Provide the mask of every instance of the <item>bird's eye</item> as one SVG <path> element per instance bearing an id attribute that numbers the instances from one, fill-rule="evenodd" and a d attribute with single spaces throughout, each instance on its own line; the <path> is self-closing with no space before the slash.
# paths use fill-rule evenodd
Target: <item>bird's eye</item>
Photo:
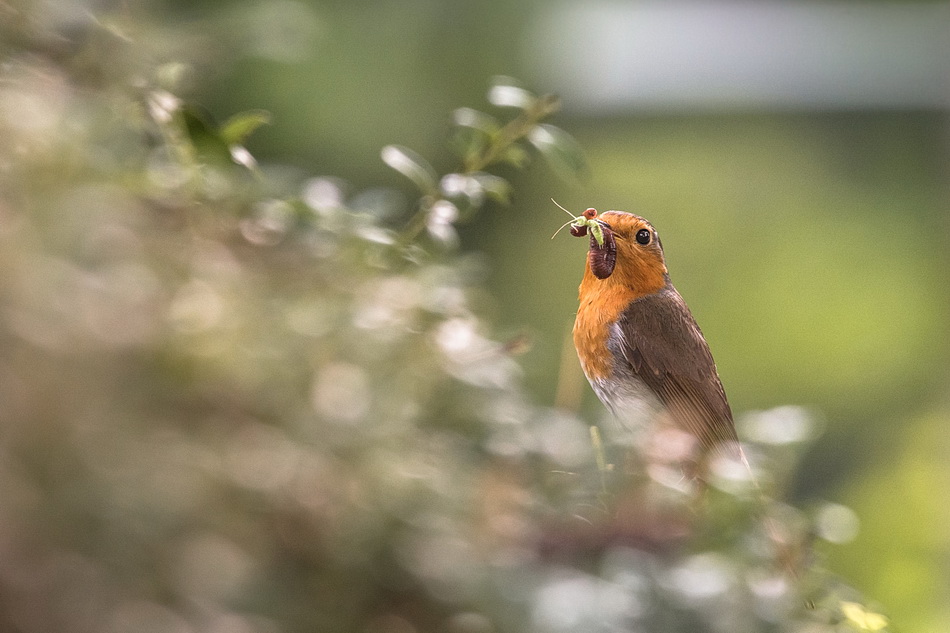
<path id="1" fill-rule="evenodd" d="M 635 240 L 641 245 L 645 245 L 649 243 L 651 239 L 651 234 L 649 230 L 645 229 L 640 229 L 636 234 Z"/>

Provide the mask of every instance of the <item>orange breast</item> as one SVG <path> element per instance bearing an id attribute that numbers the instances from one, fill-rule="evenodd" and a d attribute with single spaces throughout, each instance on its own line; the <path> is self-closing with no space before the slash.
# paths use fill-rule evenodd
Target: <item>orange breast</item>
<path id="1" fill-rule="evenodd" d="M 592 273 L 589 262 L 585 265 L 585 273 L 579 288 L 579 306 L 573 331 L 573 340 L 583 369 L 589 380 L 593 381 L 610 377 L 613 360 L 607 346 L 611 325 L 616 322 L 624 310 L 636 299 L 657 292 L 668 283 L 667 270 L 661 256 L 654 258 L 645 254 L 621 236 L 617 238 L 617 263 L 613 274 L 605 279 L 599 279 Z"/>
<path id="2" fill-rule="evenodd" d="M 591 381 L 607 378 L 611 374 L 612 359 L 607 347 L 607 341 L 611 324 L 615 323 L 623 311 L 636 297 L 631 289 L 615 284 L 609 284 L 593 275 L 588 267 L 579 289 L 579 297 L 580 303 L 573 330 L 573 340 L 584 372 Z"/>

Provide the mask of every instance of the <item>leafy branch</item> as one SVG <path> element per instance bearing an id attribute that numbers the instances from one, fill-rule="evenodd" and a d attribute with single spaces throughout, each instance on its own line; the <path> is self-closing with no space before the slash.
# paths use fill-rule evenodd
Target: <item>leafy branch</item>
<path id="1" fill-rule="evenodd" d="M 509 78 L 496 78 L 487 95 L 488 101 L 496 107 L 518 110 L 518 114 L 504 124 L 492 115 L 470 108 L 460 108 L 453 113 L 454 132 L 453 147 L 462 162 L 458 170 L 440 177 L 428 161 L 410 149 L 394 145 L 385 146 L 380 154 L 385 163 L 412 181 L 421 194 L 418 208 L 400 235 L 400 243 L 407 246 L 424 231 L 435 240 L 447 245 L 454 245 L 457 240 L 454 224 L 472 216 L 488 199 L 504 205 L 510 203 L 511 186 L 505 179 L 485 170 L 505 164 L 521 169 L 531 161 L 527 145 L 533 147 L 559 172 L 575 179 L 586 176 L 586 162 L 576 142 L 560 128 L 543 122 L 559 110 L 561 101 L 551 94 L 538 96 L 517 85 Z"/>

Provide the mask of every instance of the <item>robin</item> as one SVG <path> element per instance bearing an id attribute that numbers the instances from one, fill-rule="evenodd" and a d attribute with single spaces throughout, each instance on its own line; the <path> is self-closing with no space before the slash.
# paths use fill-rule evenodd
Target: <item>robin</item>
<path id="1" fill-rule="evenodd" d="M 742 459 L 730 407 L 707 343 L 688 307 L 670 281 L 661 242 L 654 227 L 646 219 L 634 214 L 611 210 L 599 215 L 590 208 L 571 225 L 571 233 L 578 237 L 589 235 L 590 245 L 584 275 L 579 288 L 579 306 L 572 336 L 583 370 L 597 396 L 621 421 L 646 418 L 661 419 L 694 438 L 691 456 L 701 463 L 713 453 Z"/>

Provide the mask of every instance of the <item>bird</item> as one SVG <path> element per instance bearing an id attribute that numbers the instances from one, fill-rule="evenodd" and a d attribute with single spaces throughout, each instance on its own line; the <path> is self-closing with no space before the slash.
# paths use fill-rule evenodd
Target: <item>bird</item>
<path id="1" fill-rule="evenodd" d="M 690 309 L 671 282 L 661 241 L 654 226 L 642 216 L 622 211 L 598 212 L 591 208 L 571 224 L 571 234 L 577 237 L 590 236 L 588 256 L 578 294 L 579 304 L 573 329 L 573 340 L 582 368 L 594 392 L 613 415 L 623 421 L 649 418 L 661 420 L 693 438 L 691 459 L 702 465 L 714 454 L 744 460 L 734 425 L 733 415 L 709 347 Z"/>

